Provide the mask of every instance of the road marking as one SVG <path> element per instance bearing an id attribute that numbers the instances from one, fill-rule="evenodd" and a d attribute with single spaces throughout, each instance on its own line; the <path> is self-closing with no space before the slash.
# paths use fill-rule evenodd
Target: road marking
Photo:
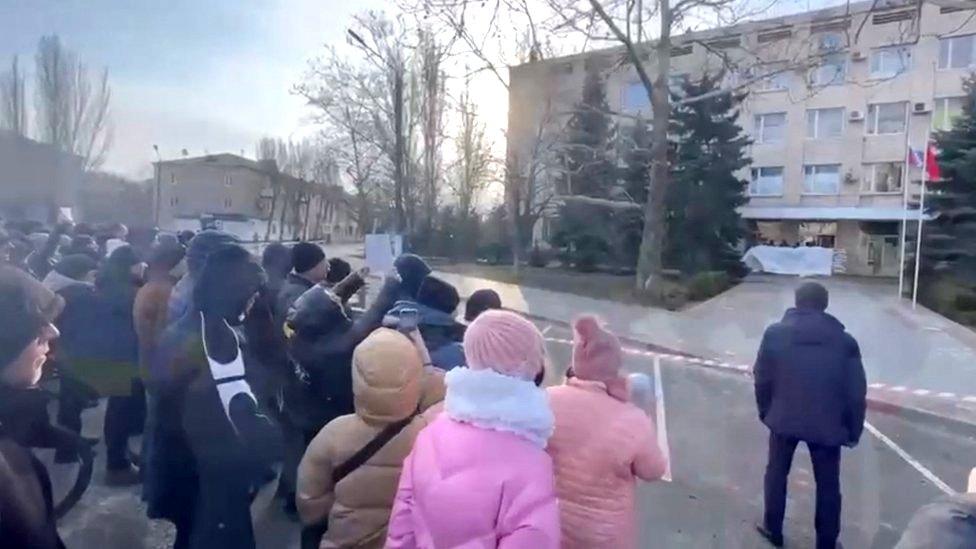
<path id="1" fill-rule="evenodd" d="M 551 324 L 544 327 L 541 332 L 543 336 L 547 335 L 550 330 L 552 329 L 552 325 Z"/>
<path id="2" fill-rule="evenodd" d="M 925 389 L 917 389 L 913 391 L 913 394 L 920 396 L 924 396 L 930 394 L 930 391 Z"/>
<path id="3" fill-rule="evenodd" d="M 653 360 L 653 365 L 655 385 L 656 416 L 657 422 L 657 443 L 665 458 L 667 463 L 667 467 L 662 479 L 667 482 L 672 482 L 671 465 L 671 455 L 668 441 L 665 410 L 665 404 L 663 390 L 663 384 L 661 372 L 661 357 L 655 356 Z"/>
<path id="4" fill-rule="evenodd" d="M 896 387 L 891 387 L 890 390 L 896 392 L 905 392 L 908 388 L 904 386 L 894 386 Z"/>
<path id="5" fill-rule="evenodd" d="M 881 383 L 873 383 L 869 385 L 870 388 L 879 389 L 885 387 L 885 384 Z"/>
<path id="6" fill-rule="evenodd" d="M 869 432 L 890 448 L 923 476 L 943 492 L 948 495 L 955 495 L 956 492 L 948 485 L 918 461 L 909 454 L 896 443 L 877 429 L 874 425 L 865 420 L 864 425 Z"/>
<path id="7" fill-rule="evenodd" d="M 957 394 L 950 392 L 939 392 L 937 396 L 941 398 L 955 398 Z"/>

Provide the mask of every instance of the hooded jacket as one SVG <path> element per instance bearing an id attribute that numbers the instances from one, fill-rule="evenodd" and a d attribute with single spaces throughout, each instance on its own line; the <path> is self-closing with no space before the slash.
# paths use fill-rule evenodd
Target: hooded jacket
<path id="1" fill-rule="evenodd" d="M 624 549 L 637 547 L 637 536 L 635 509 L 636 478 L 648 481 L 659 479 L 667 470 L 667 462 L 658 446 L 654 424 L 648 416 L 634 405 L 611 396 L 604 383 L 571 378 L 563 385 L 551 387 L 547 391 L 556 421 L 555 430 L 546 450 L 553 457 L 562 531 L 561 548 L 610 547 Z"/>
<path id="2" fill-rule="evenodd" d="M 473 371 L 467 368 L 456 368 L 446 374 L 447 393 L 443 411 L 417 437 L 413 449 L 404 464 L 388 530 L 387 547 L 393 549 L 445 547 L 524 549 L 554 549 L 559 547 L 560 529 L 551 458 L 546 454 L 544 447 L 553 427 L 553 418 L 544 392 L 530 383 L 487 370 Z"/>
<path id="3" fill-rule="evenodd" d="M 862 433 L 866 406 L 866 379 L 858 344 L 835 317 L 814 309 L 792 308 L 787 311 L 781 321 L 768 327 L 762 339 L 754 370 L 756 400 L 760 419 L 774 433 L 825 446 L 856 445 Z"/>
<path id="4" fill-rule="evenodd" d="M 313 525 L 328 517 L 328 530 L 321 542 L 320 548 L 382 548 L 386 538 L 386 531 L 403 461 L 412 448 L 414 439 L 427 422 L 424 416 L 418 415 L 372 457 L 336 484 L 331 480 L 334 469 L 347 461 L 381 432 L 387 425 L 403 420 L 420 411 L 426 376 L 418 353 L 407 338 L 392 330 L 379 329 L 356 348 L 353 359 L 352 380 L 356 413 L 336 418 L 323 428 L 310 444 L 299 466 L 297 488 L 297 507 L 304 523 Z"/>
<path id="5" fill-rule="evenodd" d="M 465 329 L 452 315 L 425 305 L 410 301 L 398 301 L 390 311 L 389 317 L 394 318 L 398 321 L 404 309 L 415 308 L 418 312 L 418 327 L 430 354 L 432 365 L 442 370 L 447 371 L 459 366 L 466 366 L 462 343 Z"/>
<path id="6" fill-rule="evenodd" d="M 365 313 L 354 322 L 347 315 L 340 296 L 320 286 L 313 287 L 300 296 L 288 312 L 287 325 L 290 332 L 289 355 L 298 364 L 305 381 L 287 384 L 284 389 L 285 411 L 294 423 L 306 431 L 317 432 L 331 420 L 354 411 L 352 387 L 352 358 L 354 349 L 371 333 L 381 326 L 382 318 L 393 304 L 399 286 L 394 278 L 386 281 L 375 301 Z"/>

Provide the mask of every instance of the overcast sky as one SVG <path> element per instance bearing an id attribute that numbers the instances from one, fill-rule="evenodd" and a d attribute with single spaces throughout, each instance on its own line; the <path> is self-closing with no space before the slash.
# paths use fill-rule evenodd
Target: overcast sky
<path id="1" fill-rule="evenodd" d="M 145 0 L 0 0 L 0 64 L 6 67 L 12 54 L 20 54 L 23 63 L 33 72 L 33 56 L 39 36 L 55 33 L 91 67 L 108 66 L 113 95 L 111 107 L 116 139 L 104 169 L 139 178 L 151 176 L 152 145 L 157 143 L 164 158 L 177 156 L 184 147 L 191 153 L 230 151 L 253 154 L 255 141 L 265 133 L 282 137 L 302 134 L 303 104 L 288 92 L 304 70 L 307 59 L 319 51 L 323 43 L 341 41 L 351 14 L 370 7 L 382 7 L 384 0 L 173 0 L 152 2 Z"/>

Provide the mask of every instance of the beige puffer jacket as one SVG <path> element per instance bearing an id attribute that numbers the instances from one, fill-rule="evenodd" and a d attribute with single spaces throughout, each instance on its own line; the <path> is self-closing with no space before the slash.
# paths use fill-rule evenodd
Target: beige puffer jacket
<path id="1" fill-rule="evenodd" d="M 383 548 L 392 505 L 396 493 L 403 460 L 411 451 L 414 439 L 427 423 L 425 416 L 418 416 L 364 464 L 349 474 L 335 486 L 332 481 L 333 470 L 346 461 L 370 441 L 386 426 L 410 416 L 422 403 L 427 406 L 444 394 L 443 376 L 425 371 L 417 351 L 406 337 L 393 330 L 379 329 L 363 341 L 355 350 L 353 357 L 353 391 L 355 399 L 355 413 L 337 418 L 326 425 L 311 442 L 299 466 L 296 499 L 303 524 L 317 524 L 328 516 L 328 530 L 320 544 L 320 548 Z"/>

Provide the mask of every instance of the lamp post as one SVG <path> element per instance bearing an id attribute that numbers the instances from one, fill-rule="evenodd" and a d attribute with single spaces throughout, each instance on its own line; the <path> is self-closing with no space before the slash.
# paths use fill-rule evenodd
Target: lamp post
<path id="1" fill-rule="evenodd" d="M 161 157 L 159 151 L 158 145 L 154 144 L 153 147 L 157 157 L 156 170 L 155 199 L 154 200 L 154 224 L 157 229 L 159 228 L 160 219 L 161 183 Z"/>

